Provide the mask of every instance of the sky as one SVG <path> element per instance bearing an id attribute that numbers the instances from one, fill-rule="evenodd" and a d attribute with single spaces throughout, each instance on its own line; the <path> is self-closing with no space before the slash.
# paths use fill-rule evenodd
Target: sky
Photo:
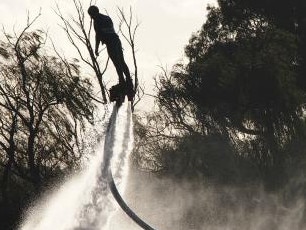
<path id="1" fill-rule="evenodd" d="M 102 13 L 107 12 L 114 22 L 115 30 L 118 30 L 118 7 L 127 12 L 132 6 L 134 21 L 139 23 L 139 27 L 136 36 L 136 47 L 137 51 L 136 55 L 138 63 L 139 79 L 145 88 L 146 92 L 152 95 L 154 87 L 154 79 L 161 71 L 161 67 L 165 68 L 170 71 L 173 65 L 181 60 L 184 55 L 184 48 L 188 43 L 189 39 L 193 33 L 200 29 L 206 18 L 206 6 L 215 4 L 216 0 L 96 0 L 96 4 Z M 33 28 L 41 28 L 48 31 L 49 38 L 53 40 L 57 49 L 68 57 L 76 55 L 73 48 L 69 43 L 65 35 L 59 26 L 60 22 L 58 17 L 54 11 L 57 2 L 60 7 L 62 12 L 66 15 L 75 15 L 72 0 L 1 0 L 0 5 L 1 25 L 8 31 L 14 29 L 17 33 L 26 25 L 27 12 L 29 12 L 31 18 L 35 17 L 41 9 L 42 15 L 33 26 Z M 130 51 L 128 46 L 124 41 L 122 37 L 125 59 L 133 72 L 132 60 Z M 143 108 L 149 108 L 153 101 L 148 97 L 143 97 Z M 115 71 L 111 66 L 106 76 L 110 78 L 116 78 Z M 90 3 L 90 0 L 81 0 L 86 10 Z M 105 59 L 107 54 L 102 55 L 101 59 Z"/>

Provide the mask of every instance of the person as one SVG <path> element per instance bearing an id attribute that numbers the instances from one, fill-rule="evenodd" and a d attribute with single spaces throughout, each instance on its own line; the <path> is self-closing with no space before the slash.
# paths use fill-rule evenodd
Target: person
<path id="1" fill-rule="evenodd" d="M 94 24 L 94 29 L 96 34 L 95 39 L 95 53 L 97 57 L 99 54 L 99 50 L 98 52 L 100 42 L 106 45 L 107 50 L 108 54 L 114 65 L 119 78 L 119 84 L 121 89 L 126 89 L 125 93 L 128 95 L 129 99 L 133 98 L 135 93 L 129 69 L 124 59 L 122 47 L 121 42 L 117 34 L 114 29 L 113 23 L 110 17 L 106 15 L 99 13 L 98 7 L 92 4 L 88 9 L 88 13 L 93 20 Z"/>

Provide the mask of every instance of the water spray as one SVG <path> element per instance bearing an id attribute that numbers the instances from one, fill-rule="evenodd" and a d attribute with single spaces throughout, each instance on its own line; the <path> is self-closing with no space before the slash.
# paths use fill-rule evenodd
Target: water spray
<path id="1" fill-rule="evenodd" d="M 51 230 L 55 229 L 60 230 L 94 230 L 107 229 L 112 215 L 116 211 L 115 200 L 121 208 L 137 225 L 146 230 L 154 230 L 136 214 L 129 207 L 119 193 L 115 180 L 120 188 L 124 187 L 126 175 L 127 175 L 128 155 L 131 151 L 133 146 L 133 136 L 132 113 L 128 103 L 123 103 L 119 109 L 116 105 L 110 108 L 110 112 L 103 123 L 107 125 L 104 140 L 98 146 L 87 167 L 81 172 L 73 176 L 61 186 L 58 186 L 55 191 L 45 197 L 46 198 L 39 201 L 40 203 L 28 210 L 28 214 L 19 230 Z"/>
<path id="2" fill-rule="evenodd" d="M 109 158 L 105 160 L 108 170 L 107 174 L 106 172 L 101 173 L 108 176 L 108 181 L 111 192 L 113 196 L 123 211 L 138 225 L 142 228 L 146 230 L 154 230 L 154 228 L 153 228 L 144 221 L 128 206 L 120 194 L 118 190 L 114 181 L 112 170 L 112 168 L 109 163 L 112 156 L 109 156 Z M 113 143 L 109 143 L 108 140 L 113 140 L 115 133 L 114 134 L 115 129 L 110 128 L 113 127 L 110 123 L 116 121 L 117 115 L 117 111 L 118 107 L 115 105 L 113 110 L 113 114 L 111 118 L 111 122 L 110 121 L 109 126 L 107 130 L 107 135 L 106 133 L 107 138 L 104 144 L 106 149 L 111 147 L 113 150 L 113 146 L 110 145 Z M 128 114 L 127 120 L 131 120 L 131 112 L 126 113 Z"/>

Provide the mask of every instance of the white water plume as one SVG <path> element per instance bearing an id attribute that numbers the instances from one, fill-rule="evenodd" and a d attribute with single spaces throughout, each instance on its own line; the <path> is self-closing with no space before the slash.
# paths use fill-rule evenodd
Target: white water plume
<path id="1" fill-rule="evenodd" d="M 128 166 L 128 156 L 133 147 L 133 131 L 131 111 L 128 103 L 123 103 L 117 113 L 116 109 L 110 111 L 111 116 L 107 117 L 105 122 L 109 122 L 108 129 L 104 139 L 97 147 L 94 154 L 85 168 L 79 173 L 73 176 L 51 194 L 34 206 L 29 209 L 24 221 L 20 228 L 22 230 L 80 230 L 82 229 L 91 230 L 107 229 L 112 214 L 116 211 L 117 207 L 108 187 L 107 178 L 107 167 L 111 165 L 116 185 L 118 183 L 120 191 L 124 191 L 125 180 L 127 176 Z"/>

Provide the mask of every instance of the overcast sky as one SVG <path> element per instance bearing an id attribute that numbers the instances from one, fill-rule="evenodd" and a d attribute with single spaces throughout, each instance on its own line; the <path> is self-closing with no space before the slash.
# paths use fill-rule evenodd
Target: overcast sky
<path id="1" fill-rule="evenodd" d="M 160 72 L 160 66 L 166 67 L 170 70 L 172 66 L 182 58 L 184 53 L 184 48 L 192 34 L 200 29 L 206 18 L 206 8 L 207 4 L 214 4 L 216 0 L 97 0 L 96 3 L 102 13 L 106 10 L 113 20 L 117 30 L 118 26 L 117 6 L 127 11 L 131 5 L 135 16 L 140 24 L 136 39 L 138 64 L 140 81 L 144 83 L 149 93 L 152 88 L 154 76 Z M 34 26 L 37 28 L 42 28 L 49 30 L 49 35 L 56 43 L 55 45 L 69 56 L 69 52 L 73 49 L 69 44 L 60 27 L 58 18 L 54 12 L 55 2 L 57 2 L 65 14 L 75 14 L 71 0 L 0 0 L 0 6 L 1 24 L 9 31 L 14 25 L 17 31 L 25 25 L 27 10 L 33 17 L 38 13 L 40 8 L 42 9 L 42 15 Z M 132 67 L 132 61 L 129 55 L 129 50 L 127 45 L 123 43 L 128 64 Z M 89 5 L 90 0 L 81 0 L 86 9 Z M 114 70 L 110 68 L 108 76 L 116 76 Z"/>

